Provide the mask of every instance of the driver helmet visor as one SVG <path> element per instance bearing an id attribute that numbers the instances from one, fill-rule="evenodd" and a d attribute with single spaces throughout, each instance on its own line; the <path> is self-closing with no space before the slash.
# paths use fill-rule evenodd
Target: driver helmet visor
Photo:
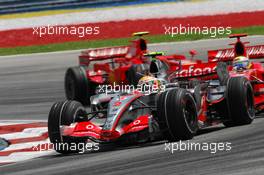
<path id="1" fill-rule="evenodd" d="M 244 69 L 248 67 L 249 63 L 249 61 L 247 60 L 243 60 L 245 61 L 238 61 L 233 63 L 233 67 L 236 69 Z"/>

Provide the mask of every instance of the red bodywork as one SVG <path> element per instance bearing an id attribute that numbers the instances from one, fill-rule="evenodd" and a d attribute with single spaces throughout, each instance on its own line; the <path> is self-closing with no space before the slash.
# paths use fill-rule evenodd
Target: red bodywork
<path id="1" fill-rule="evenodd" d="M 230 49 L 226 49 L 214 50 L 208 51 L 208 60 L 209 62 L 224 61 L 232 61 L 235 56 L 234 48 L 228 48 Z M 254 46 L 244 47 L 246 48 L 246 52 L 249 58 L 252 59 L 264 58 L 264 45 L 258 45 Z"/>
<path id="2" fill-rule="evenodd" d="M 254 101 L 255 109 L 259 112 L 263 112 L 264 110 L 264 81 L 263 83 L 264 77 L 264 69 L 261 63 L 252 63 L 251 68 L 247 70 L 236 71 L 232 70 L 232 68 L 230 65 L 229 68 L 230 72 L 229 73 L 230 77 L 236 77 L 241 76 L 245 77 L 250 81 L 253 88 L 254 94 Z M 202 123 L 204 125 L 214 125 L 215 121 L 209 119 L 208 117 L 208 109 L 213 106 L 221 103 L 225 100 L 225 96 L 224 95 L 220 98 L 212 101 L 207 99 L 207 93 L 203 93 L 202 96 L 201 108 L 198 114 L 198 121 Z M 209 122 L 208 123 L 208 118 L 209 120 Z M 214 76 L 217 77 L 217 75 Z"/>
<path id="3" fill-rule="evenodd" d="M 143 130 L 149 127 L 149 115 L 144 115 L 139 117 L 133 122 L 124 127 L 119 131 L 115 129 L 111 130 L 105 130 L 101 127 L 89 121 L 87 122 L 83 122 L 75 123 L 70 126 L 63 126 L 63 132 L 62 132 L 64 136 L 81 137 L 86 137 L 92 139 L 90 140 L 102 141 L 100 142 L 105 141 L 105 142 L 109 141 L 113 141 L 121 137 L 121 136 L 126 134 L 138 132 Z"/>
<path id="4" fill-rule="evenodd" d="M 208 61 L 211 62 L 217 62 L 221 61 L 226 62 L 232 62 L 233 59 L 238 56 L 245 56 L 249 58 L 250 59 L 260 59 L 256 62 L 252 61 L 250 66 L 249 69 L 245 70 L 237 71 L 232 70 L 232 66 L 229 66 L 230 75 L 231 77 L 242 76 L 246 77 L 251 83 L 252 84 L 255 95 L 255 105 L 258 110 L 261 111 L 264 109 L 264 68 L 262 65 L 263 61 L 262 60 L 260 60 L 264 58 L 264 45 L 246 46 L 245 45 L 250 43 L 248 42 L 242 42 L 240 38 L 243 37 L 247 36 L 247 34 L 233 34 L 235 35 L 230 35 L 230 38 L 237 38 L 237 39 L 236 43 L 229 44 L 234 46 L 234 48 L 216 50 L 208 51 Z"/>
<path id="5" fill-rule="evenodd" d="M 137 92 L 128 95 L 124 95 L 114 99 L 112 103 L 111 107 L 108 112 L 114 111 L 115 112 L 114 116 L 110 117 L 108 116 L 105 122 L 109 119 L 112 125 L 106 127 L 96 123 L 97 122 L 87 121 L 74 123 L 69 126 L 62 126 L 62 135 L 66 136 L 77 137 L 85 137 L 92 140 L 100 142 L 109 142 L 114 141 L 124 135 L 130 134 L 142 131 L 149 127 L 149 119 L 152 115 L 148 113 L 142 115 L 138 115 L 132 122 L 121 127 L 120 124 L 120 119 L 126 117 L 124 113 L 128 111 L 129 106 L 138 98 L 144 95 L 143 94 Z M 112 114 L 107 114 L 110 115 Z"/>
<path id="6" fill-rule="evenodd" d="M 262 66 L 264 55 L 264 45 L 248 46 L 244 46 L 250 42 L 241 42 L 240 37 L 244 37 L 248 35 L 244 34 L 236 34 L 229 37 L 232 38 L 237 38 L 236 43 L 232 43 L 233 48 L 214 50 L 208 51 L 208 62 L 188 64 L 182 66 L 180 71 L 175 72 L 173 78 L 179 78 L 191 80 L 192 79 L 207 80 L 218 79 L 216 72 L 217 62 L 227 62 L 228 66 L 228 70 L 231 77 L 242 76 L 247 78 L 251 83 L 255 94 L 254 98 L 255 102 L 255 108 L 259 111 L 264 111 L 264 67 Z M 233 71 L 232 64 L 233 59 L 238 56 L 246 56 L 250 59 L 257 59 L 257 61 L 252 61 L 249 69 L 240 71 Z M 224 98 L 224 97 L 214 101 L 208 101 L 205 93 L 202 99 L 201 111 L 199 113 L 199 121 L 206 122 L 208 118 L 206 113 L 209 106 L 221 102 Z"/>
<path id="7" fill-rule="evenodd" d="M 181 77 L 186 78 L 190 78 L 195 77 L 203 79 L 208 79 L 205 77 L 211 74 L 216 74 L 216 67 L 218 62 L 225 62 L 232 63 L 233 59 L 238 56 L 246 56 L 250 59 L 263 59 L 264 57 L 264 45 L 249 46 L 245 46 L 245 44 L 249 44 L 249 42 L 241 42 L 240 38 L 248 35 L 244 34 L 233 34 L 235 35 L 230 35 L 230 38 L 237 38 L 237 39 L 236 43 L 232 43 L 229 45 L 235 46 L 232 48 L 213 50 L 208 51 L 208 62 L 201 62 L 197 64 L 190 64 L 184 65 L 182 66 L 182 70 L 178 72 L 178 76 Z M 261 65 L 256 62 L 254 62 L 254 67 L 253 65 L 252 69 L 258 69 L 255 71 L 259 71 L 261 72 L 256 74 L 260 75 L 263 69 Z M 263 80 L 262 76 L 258 77 L 262 80 Z M 218 76 L 214 76 L 215 79 Z"/>
<path id="8" fill-rule="evenodd" d="M 127 78 L 126 80 L 125 72 L 134 64 L 143 64 L 142 55 L 147 51 L 141 49 L 139 44 L 140 40 L 135 40 L 137 41 L 133 41 L 131 46 L 126 46 L 107 48 L 92 49 L 81 52 L 83 53 L 79 57 L 79 62 L 81 66 L 88 66 L 89 69 L 86 69 L 86 74 L 89 80 L 98 84 L 112 84 L 113 82 L 120 83 L 122 82 L 127 83 Z M 105 63 L 110 60 L 113 63 Z M 107 79 L 103 78 L 107 75 Z M 89 67 L 92 66 L 92 68 Z"/>
<path id="9" fill-rule="evenodd" d="M 261 63 L 252 63 L 251 68 L 247 70 L 244 70 L 239 72 L 235 71 L 231 71 L 230 74 L 231 77 L 242 76 L 246 77 L 249 81 L 250 79 L 255 95 L 255 104 L 256 108 L 260 111 L 264 110 L 264 81 L 263 83 L 264 77 L 264 69 Z"/>
<path id="10" fill-rule="evenodd" d="M 79 64 L 82 66 L 87 66 L 86 75 L 88 79 L 96 84 L 113 84 L 115 81 L 115 84 L 125 84 L 129 83 L 127 80 L 126 73 L 129 68 L 134 64 L 141 64 L 145 63 L 149 64 L 150 62 L 143 55 L 148 52 L 147 49 L 147 43 L 145 39 L 140 38 L 135 40 L 131 41 L 131 44 L 127 46 L 123 46 L 106 48 L 90 49 L 83 51 L 79 57 Z M 190 59 L 189 60 L 183 55 L 169 55 L 167 56 L 157 56 L 156 58 L 161 60 L 167 63 L 169 67 L 168 74 L 178 69 L 179 65 L 178 61 L 181 60 L 184 65 L 200 63 L 202 61 Z M 194 51 L 190 51 L 192 58 L 197 53 Z"/>
<path id="11" fill-rule="evenodd" d="M 238 39 L 233 48 L 208 51 L 208 62 L 202 62 L 199 60 L 194 61 L 192 60 L 188 60 L 183 56 L 179 55 L 159 56 L 156 58 L 166 63 L 169 67 L 168 74 L 178 70 L 175 74 L 175 78 L 192 79 L 196 78 L 202 80 L 210 80 L 218 78 L 216 72 L 217 63 L 221 61 L 228 62 L 232 62 L 233 58 L 240 55 L 249 56 L 250 59 L 259 59 L 264 58 L 264 51 L 263 49 L 264 45 L 245 47 L 243 43 L 240 41 L 240 37 L 245 35 L 234 35 L 230 37 L 237 37 Z M 116 76 L 118 82 L 125 80 L 125 71 L 133 64 L 140 64 L 144 62 L 143 55 L 147 50 L 140 50 L 139 44 L 139 40 L 137 40 L 132 42 L 132 46 L 128 46 L 100 49 L 84 51 L 80 58 L 80 65 L 88 65 L 95 60 L 104 60 L 109 59 L 109 53 L 112 53 L 112 58 L 120 61 L 120 64 L 124 64 L 124 67 L 121 66 L 121 71 L 118 69 L 114 70 L 110 70 L 107 64 L 102 63 L 98 64 L 94 63 L 94 70 L 90 72 L 97 72 L 93 77 L 87 69 L 87 73 L 92 80 L 95 77 L 101 77 L 99 70 L 100 71 L 105 71 Z M 123 113 L 120 113 L 114 128 L 111 130 L 104 130 L 102 127 L 91 122 L 83 122 L 75 123 L 70 126 L 63 126 L 63 135 L 78 137 L 88 137 L 103 141 L 110 141 L 118 138 L 125 134 L 133 133 L 141 131 L 149 127 L 149 118 L 152 116 L 148 114 L 140 116 L 133 122 L 118 130 L 116 130 L 116 126 Z M 264 110 L 264 68 L 260 62 L 252 62 L 249 69 L 240 71 L 233 71 L 231 64 L 228 68 L 230 77 L 241 76 L 246 77 L 252 84 L 255 95 L 255 108 L 260 111 Z M 222 101 L 224 97 L 210 102 L 207 98 L 207 94 L 203 94 L 201 101 L 201 108 L 198 114 L 198 122 L 205 126 L 206 124 L 211 125 L 218 124 L 218 120 L 210 120 L 207 113 L 209 107 Z M 236 52 L 238 45 L 244 49 L 242 54 Z M 125 109 L 127 109 L 130 104 L 133 100 L 127 104 Z M 183 64 L 178 64 L 181 60 Z M 101 78 L 96 79 L 101 81 Z"/>

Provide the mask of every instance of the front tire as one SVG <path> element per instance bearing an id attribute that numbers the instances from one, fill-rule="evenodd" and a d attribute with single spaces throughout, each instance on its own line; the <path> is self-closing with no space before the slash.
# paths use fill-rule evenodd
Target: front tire
<path id="1" fill-rule="evenodd" d="M 192 139 L 196 133 L 198 128 L 197 111 L 195 101 L 191 94 L 187 90 L 183 89 L 171 89 L 173 90 L 166 91 L 161 94 L 158 99 L 157 106 L 157 114 L 159 121 L 160 128 L 165 138 L 166 139 L 171 142 L 181 140 L 185 140 Z"/>
<path id="2" fill-rule="evenodd" d="M 74 153 L 78 153 L 80 151 L 76 149 L 74 150 L 70 149 L 71 145 L 76 146 L 78 147 L 76 148 L 82 149 L 82 145 L 83 147 L 87 139 L 79 138 L 74 138 L 67 136 L 63 136 L 61 132 L 61 128 L 59 128 L 63 125 L 67 125 L 68 126 L 72 124 L 73 123 L 78 121 L 78 117 L 85 114 L 85 110 L 83 106 L 78 102 L 74 101 L 65 101 L 63 102 L 58 102 L 53 105 L 50 111 L 48 119 L 48 132 L 50 140 L 50 141 L 53 145 L 53 148 L 58 152 L 64 154 Z"/>
<path id="3" fill-rule="evenodd" d="M 235 126 L 249 124 L 253 121 L 255 117 L 254 102 L 254 92 L 249 80 L 248 80 L 244 77 L 233 77 L 228 80 L 227 87 L 227 102 L 229 110 L 230 119 L 231 120 L 226 122 L 223 124 L 229 127 L 230 126 Z"/>

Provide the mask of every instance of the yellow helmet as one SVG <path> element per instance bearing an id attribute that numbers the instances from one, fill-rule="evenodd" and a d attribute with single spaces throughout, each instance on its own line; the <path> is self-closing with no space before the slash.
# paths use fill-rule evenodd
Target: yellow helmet
<path id="1" fill-rule="evenodd" d="M 150 76 L 145 76 L 141 78 L 138 83 L 138 87 L 143 88 L 145 89 L 143 90 L 147 90 L 151 89 L 156 90 L 160 89 L 161 85 L 161 84 L 160 80 L 154 77 Z"/>
<path id="2" fill-rule="evenodd" d="M 239 56 L 235 58 L 234 57 L 233 64 L 233 68 L 237 70 L 242 69 L 248 69 L 250 65 L 249 58 L 248 58 L 244 56 Z"/>

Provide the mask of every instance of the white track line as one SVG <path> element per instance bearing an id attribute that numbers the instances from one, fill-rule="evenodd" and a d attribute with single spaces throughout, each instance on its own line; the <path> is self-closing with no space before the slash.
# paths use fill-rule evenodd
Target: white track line
<path id="1" fill-rule="evenodd" d="M 49 138 L 44 138 L 43 140 L 37 141 L 30 141 L 22 143 L 12 144 L 8 147 L 1 151 L 0 152 L 0 153 L 4 154 L 6 152 L 11 152 L 9 155 L 5 156 L 0 156 L 0 164 L 7 163 L 12 163 L 31 159 L 55 153 L 55 151 L 48 148 L 50 142 Z M 47 127 L 38 127 L 36 128 L 25 128 L 23 131 L 19 132 L 15 132 L 7 134 L 0 134 L 0 137 L 8 140 L 21 139 L 26 139 L 32 137 L 37 137 L 41 136 L 46 133 L 48 132 Z M 1 121 L 0 120 L 2 129 L 4 130 L 6 125 L 13 125 L 15 129 L 16 124 L 20 125 L 21 124 L 31 124 L 40 121 L 18 121 L 20 122 L 14 121 Z M 29 149 L 29 151 L 22 152 L 18 152 L 22 149 Z M 40 148 L 42 149 L 44 150 L 40 150 Z"/>
<path id="2" fill-rule="evenodd" d="M 40 136 L 48 131 L 47 127 L 40 127 L 36 128 L 27 128 L 25 129 L 21 132 L 16 132 L 5 134 L 0 134 L 0 137 L 3 138 L 8 139 L 6 140 L 15 139 L 19 139 L 23 138 L 36 137 Z"/>
<path id="3" fill-rule="evenodd" d="M 13 151 L 21 149 L 25 149 L 34 147 L 40 145 L 44 144 L 48 144 L 50 143 L 49 139 L 45 139 L 47 140 L 33 142 L 29 142 L 17 144 L 12 144 L 7 148 L 2 151 Z M 37 148 L 33 151 L 35 151 L 39 152 L 39 150 L 37 150 Z"/>
<path id="4" fill-rule="evenodd" d="M 24 122 L 16 121 L 12 122 L 8 121 L 0 121 L 0 126 L 4 126 L 13 125 L 23 124 L 27 124 L 29 122 Z"/>

